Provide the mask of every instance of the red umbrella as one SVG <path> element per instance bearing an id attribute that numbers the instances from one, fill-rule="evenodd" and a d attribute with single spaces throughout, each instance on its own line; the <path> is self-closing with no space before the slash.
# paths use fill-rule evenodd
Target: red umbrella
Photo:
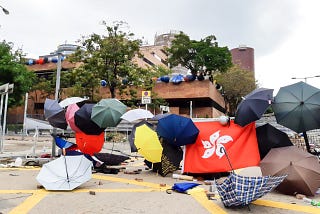
<path id="1" fill-rule="evenodd" d="M 72 104 L 68 106 L 65 114 L 66 120 L 69 125 L 73 131 L 77 132 L 81 132 L 81 131 L 75 124 L 74 116 L 76 111 L 80 109 L 78 105 L 76 104 Z"/>
<path id="2" fill-rule="evenodd" d="M 78 147 L 78 148 L 82 153 L 92 155 L 95 153 L 99 153 L 101 150 L 103 146 L 104 142 L 104 133 L 102 133 L 98 135 L 89 135 L 82 132 L 77 132 L 75 135 L 76 139 L 76 143 Z"/>

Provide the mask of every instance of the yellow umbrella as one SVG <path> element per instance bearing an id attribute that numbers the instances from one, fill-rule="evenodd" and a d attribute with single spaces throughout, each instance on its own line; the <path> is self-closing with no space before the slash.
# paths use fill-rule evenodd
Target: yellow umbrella
<path id="1" fill-rule="evenodd" d="M 140 154 L 147 160 L 153 163 L 161 162 L 161 159 L 163 148 L 160 142 L 156 132 L 146 125 L 144 123 L 144 125 L 137 127 L 135 132 L 135 136 L 134 143 L 137 149 L 139 154 Z"/>

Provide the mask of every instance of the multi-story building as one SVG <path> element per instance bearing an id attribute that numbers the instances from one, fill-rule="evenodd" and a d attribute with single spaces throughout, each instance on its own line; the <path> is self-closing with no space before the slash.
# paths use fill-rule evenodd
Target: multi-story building
<path id="1" fill-rule="evenodd" d="M 251 71 L 254 73 L 255 72 L 254 61 L 254 49 L 250 47 L 248 47 L 244 45 L 240 45 L 238 48 L 234 48 L 230 50 L 232 56 L 232 60 L 233 64 L 238 65 L 241 69 Z"/>
<path id="2" fill-rule="evenodd" d="M 155 94 L 160 97 L 166 100 L 169 105 L 170 112 L 190 117 L 199 117 L 215 118 L 225 113 L 225 102 L 223 97 L 210 80 L 184 82 L 177 84 L 161 82 L 157 82 L 151 94 Z M 135 57 L 134 60 L 140 67 L 161 66 L 167 67 L 166 61 L 168 57 L 165 48 L 174 37 L 172 34 L 158 36 L 159 38 L 155 40 L 156 45 L 150 46 L 142 46 L 139 51 L 143 54 L 142 58 Z M 35 72 L 39 76 L 45 76 L 52 75 L 57 69 L 57 64 L 55 60 L 58 52 L 66 56 L 71 53 L 76 49 L 77 46 L 65 44 L 58 47 L 58 50 L 48 55 L 41 56 L 42 58 L 47 57 L 46 63 L 35 64 L 31 63 L 27 66 L 29 70 Z M 44 102 L 46 97 L 42 96 L 39 91 L 34 91 L 29 93 L 29 96 L 27 110 L 27 115 L 40 118 L 43 114 Z M 23 123 L 24 106 L 12 109 L 9 109 L 7 123 Z M 66 71 L 79 65 L 70 62 L 64 59 L 61 64 L 61 72 Z M 100 87 L 100 95 L 104 98 L 111 98 L 108 88 L 104 87 Z M 174 73 L 181 73 L 185 74 L 188 70 L 178 66 L 172 69 Z M 238 56 L 237 53 L 238 49 L 232 49 L 231 52 L 233 58 Z M 246 68 L 254 68 L 253 61 L 252 59 Z M 129 98 L 118 96 L 117 98 L 121 100 Z M 249 50 L 252 57 L 253 57 L 253 50 L 251 47 Z M 247 61 L 244 61 L 243 65 L 247 65 Z M 242 63 L 242 58 L 236 58 L 238 59 Z M 142 95 L 138 91 L 137 95 Z M 67 97 L 67 94 L 62 95 Z M 144 89 L 137 89 L 141 91 Z"/>

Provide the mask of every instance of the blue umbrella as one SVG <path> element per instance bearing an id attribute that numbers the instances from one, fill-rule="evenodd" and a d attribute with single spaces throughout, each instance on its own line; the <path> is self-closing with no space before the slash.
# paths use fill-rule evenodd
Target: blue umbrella
<path id="1" fill-rule="evenodd" d="M 75 146 L 77 145 L 64 139 L 59 137 L 56 135 L 52 135 L 54 139 L 57 146 L 62 149 L 65 148 L 65 149 L 69 148 L 73 146 Z"/>
<path id="2" fill-rule="evenodd" d="M 168 115 L 168 116 L 158 120 L 158 123 L 156 131 L 157 131 L 158 135 L 169 141 L 171 143 L 177 146 L 179 146 L 196 143 L 195 142 L 197 137 L 199 133 L 199 129 L 198 129 L 190 118 L 189 118 L 174 114 L 172 114 Z"/>
<path id="3" fill-rule="evenodd" d="M 184 81 L 184 79 L 183 75 L 180 74 L 172 76 L 171 81 L 172 83 L 177 84 L 182 83 L 180 82 Z"/>

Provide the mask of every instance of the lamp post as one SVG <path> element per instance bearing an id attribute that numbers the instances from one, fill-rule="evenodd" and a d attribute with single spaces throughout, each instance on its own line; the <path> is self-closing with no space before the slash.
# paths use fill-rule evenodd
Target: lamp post
<path id="1" fill-rule="evenodd" d="M 307 83 L 307 79 L 313 78 L 320 77 L 320 75 L 316 75 L 314 76 L 300 77 L 293 77 L 290 79 L 304 79 L 305 83 Z"/>
<path id="2" fill-rule="evenodd" d="M 55 96 L 55 100 L 59 100 L 60 81 L 61 70 L 62 64 L 61 66 L 62 57 L 62 53 L 59 52 L 57 53 L 58 57 L 57 68 L 56 77 L 56 81 Z M 55 141 L 53 138 L 52 145 L 52 152 L 51 157 L 54 158 L 56 154 L 56 146 Z M 57 132 L 57 128 L 54 127 L 53 130 L 53 131 L 54 136 Z"/>
<path id="3" fill-rule="evenodd" d="M 9 15 L 9 11 L 3 7 L 1 5 L 0 7 L 5 14 L 8 15 Z"/>

